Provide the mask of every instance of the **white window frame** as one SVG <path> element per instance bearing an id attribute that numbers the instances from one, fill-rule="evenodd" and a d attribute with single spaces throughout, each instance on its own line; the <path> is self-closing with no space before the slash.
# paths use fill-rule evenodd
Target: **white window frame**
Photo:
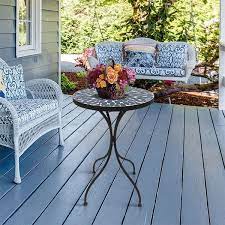
<path id="1" fill-rule="evenodd" d="M 17 0 L 16 11 L 16 54 L 17 58 L 27 56 L 41 54 L 41 34 L 42 26 L 41 28 L 42 10 L 42 0 L 31 0 L 32 8 L 32 28 L 31 33 L 32 39 L 31 40 L 32 45 L 28 45 L 22 46 L 19 45 L 19 0 Z"/>

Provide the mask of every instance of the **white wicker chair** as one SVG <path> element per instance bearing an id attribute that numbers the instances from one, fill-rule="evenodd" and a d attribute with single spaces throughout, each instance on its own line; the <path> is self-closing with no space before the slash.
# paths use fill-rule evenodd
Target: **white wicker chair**
<path id="1" fill-rule="evenodd" d="M 0 145 L 14 149 L 15 153 L 15 177 L 14 182 L 18 184 L 21 183 L 19 160 L 20 156 L 41 136 L 54 129 L 59 129 L 59 145 L 63 146 L 64 142 L 62 134 L 61 119 L 61 109 L 63 97 L 60 87 L 53 81 L 46 79 L 35 79 L 25 83 L 26 93 L 26 97 L 18 99 L 2 98 L 0 96 Z M 10 67 L 0 58 L 0 71 L 6 76 L 10 73 L 14 75 L 14 72 L 19 68 L 21 71 L 22 66 L 20 65 L 16 67 Z M 10 84 L 6 89 L 10 89 Z"/>

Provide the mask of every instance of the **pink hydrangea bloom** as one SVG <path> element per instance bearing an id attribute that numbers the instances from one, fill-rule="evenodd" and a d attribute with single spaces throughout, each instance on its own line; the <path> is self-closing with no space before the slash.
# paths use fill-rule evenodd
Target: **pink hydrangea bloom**
<path id="1" fill-rule="evenodd" d="M 94 47 L 90 48 L 88 48 L 84 50 L 83 56 L 86 58 L 91 56 L 96 57 L 96 52 Z"/>
<path id="2" fill-rule="evenodd" d="M 134 70 L 130 68 L 126 67 L 125 69 L 127 73 L 128 79 L 128 81 L 132 83 L 133 82 L 136 80 L 136 74 L 135 70 Z"/>

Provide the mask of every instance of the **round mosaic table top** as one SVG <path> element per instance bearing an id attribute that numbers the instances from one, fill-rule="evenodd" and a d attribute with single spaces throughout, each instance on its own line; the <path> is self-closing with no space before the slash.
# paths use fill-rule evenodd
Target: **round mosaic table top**
<path id="1" fill-rule="evenodd" d="M 124 98 L 115 100 L 108 99 L 104 99 L 99 97 L 96 90 L 94 89 L 86 89 L 79 91 L 74 94 L 73 99 L 74 103 L 79 106 L 85 108 L 98 111 L 125 111 L 132 110 L 145 107 L 149 105 L 154 101 L 154 97 L 153 93 L 143 89 L 130 87 L 126 94 Z"/>

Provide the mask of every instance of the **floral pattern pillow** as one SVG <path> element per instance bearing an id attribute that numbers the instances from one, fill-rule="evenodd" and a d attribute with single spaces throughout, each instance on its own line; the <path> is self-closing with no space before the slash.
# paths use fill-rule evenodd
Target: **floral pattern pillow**
<path id="1" fill-rule="evenodd" d="M 108 64 L 109 60 L 113 59 L 117 64 L 122 64 L 123 62 L 123 43 L 119 42 L 104 42 L 96 45 L 96 52 L 98 60 L 100 64 L 104 64 L 104 65 Z"/>
<path id="2" fill-rule="evenodd" d="M 186 65 L 187 59 L 188 45 L 184 43 L 161 43 L 157 45 L 156 63 L 156 67 L 161 68 L 177 68 L 184 69 Z"/>
<path id="3" fill-rule="evenodd" d="M 126 54 L 126 65 L 129 67 L 145 67 L 147 68 L 154 67 L 155 62 L 155 58 L 154 54 L 145 52 L 129 51 L 127 51 Z"/>
<path id="4" fill-rule="evenodd" d="M 7 98 L 9 100 L 14 100 L 23 99 L 27 97 L 26 93 L 24 80 L 23 75 L 23 70 L 22 65 L 21 65 L 10 67 L 6 64 L 4 64 L 0 62 L 0 69 L 2 76 L 3 83 L 5 87 L 5 98 Z"/>

